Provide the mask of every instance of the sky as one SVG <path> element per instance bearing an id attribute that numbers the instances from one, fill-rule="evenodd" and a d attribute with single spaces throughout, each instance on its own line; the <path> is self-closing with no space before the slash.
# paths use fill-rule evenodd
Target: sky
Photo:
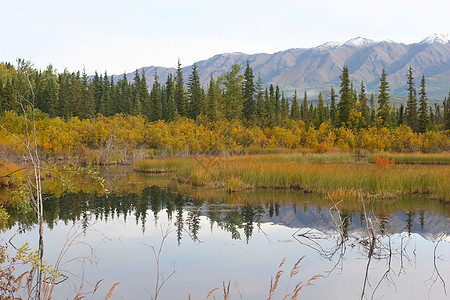
<path id="1" fill-rule="evenodd" d="M 417 42 L 434 33 L 450 35 L 450 23 L 449 19 L 450 1 L 446 0 L 308 0 L 278 0 L 274 1 L 256 0 L 149 0 L 145 1 L 87 0 L 52 0 L 26 1 L 0 0 L 0 61 L 15 63 L 17 57 L 31 60 L 37 68 L 44 69 L 51 63 L 60 73 L 66 68 L 70 71 L 86 70 L 88 74 L 107 71 L 109 75 L 132 72 L 138 68 L 150 66 L 176 67 L 179 57 L 183 67 L 222 53 L 234 52 L 255 53 L 272 53 L 292 48 L 306 48 L 318 46 L 329 41 L 343 42 L 358 36 L 380 41 L 391 40 L 408 44 Z"/>

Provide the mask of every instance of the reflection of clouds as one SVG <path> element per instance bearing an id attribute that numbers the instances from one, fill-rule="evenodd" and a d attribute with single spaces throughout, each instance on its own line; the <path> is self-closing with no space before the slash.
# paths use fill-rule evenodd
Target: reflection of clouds
<path id="1" fill-rule="evenodd" d="M 443 239 L 443 241 L 447 241 L 446 242 L 450 243 L 450 235 L 446 235 Z"/>
<path id="2" fill-rule="evenodd" d="M 304 211 L 293 211 L 291 207 L 283 206 L 280 207 L 278 216 L 269 217 L 265 216 L 264 221 L 268 221 L 293 228 L 314 228 L 322 232 L 331 234 L 336 231 L 336 225 L 333 221 L 328 210 L 324 210 L 318 207 L 312 205 L 305 208 Z M 418 212 L 413 212 L 411 220 L 411 233 L 419 233 L 423 238 L 432 242 L 441 237 L 442 233 L 445 233 L 447 240 L 450 230 L 450 223 L 448 218 L 438 213 L 430 212 L 424 212 L 422 217 Z M 401 233 L 407 231 L 408 217 L 407 212 L 400 210 L 388 215 L 386 226 L 387 233 Z M 365 229 L 362 225 L 364 221 L 358 211 L 349 214 L 350 220 L 347 230 L 349 235 L 353 235 L 360 238 L 366 235 Z M 423 224 L 420 223 L 423 216 Z M 336 214 L 334 211 L 334 216 L 336 219 Z"/>

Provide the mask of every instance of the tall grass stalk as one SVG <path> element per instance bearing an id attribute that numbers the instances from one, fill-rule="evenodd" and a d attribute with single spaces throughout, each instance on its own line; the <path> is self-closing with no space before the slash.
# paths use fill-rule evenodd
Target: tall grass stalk
<path id="1" fill-rule="evenodd" d="M 397 164 L 450 164 L 450 153 L 446 152 L 441 153 L 380 153 L 377 155 L 386 157 L 389 159 L 394 159 Z M 369 162 L 374 162 L 374 155 L 369 155 Z"/>
<path id="2" fill-rule="evenodd" d="M 201 174 L 202 186 L 211 187 L 217 187 L 228 186 L 230 178 L 237 179 L 242 182 L 239 188 L 295 189 L 307 192 L 327 192 L 335 196 L 356 197 L 356 191 L 361 187 L 366 194 L 375 195 L 386 198 L 399 195 L 422 194 L 448 200 L 450 196 L 450 187 L 447 182 L 450 177 L 450 168 L 446 165 L 396 165 L 387 169 L 371 163 L 350 160 L 349 156 L 335 156 L 319 158 L 316 154 L 304 159 L 302 154 L 287 155 L 283 154 L 272 154 L 270 155 L 250 155 L 222 158 L 198 157 L 159 159 L 139 161 L 134 164 L 135 170 L 160 169 L 174 171 L 180 182 L 199 174 L 198 170 L 204 168 Z M 336 159 L 342 161 L 336 163 Z"/>

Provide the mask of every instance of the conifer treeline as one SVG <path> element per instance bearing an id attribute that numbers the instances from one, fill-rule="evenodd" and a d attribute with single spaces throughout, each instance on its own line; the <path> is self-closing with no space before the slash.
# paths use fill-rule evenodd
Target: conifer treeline
<path id="1" fill-rule="evenodd" d="M 408 85 L 408 100 L 398 108 L 390 104 L 389 87 L 384 69 L 381 75 L 379 90 L 376 96 L 366 94 L 364 82 L 360 83 L 358 91 L 350 80 L 348 69 L 345 65 L 342 72 L 340 88 L 338 94 L 331 86 L 329 104 L 325 105 L 322 91 L 318 96 L 318 103 L 314 104 L 309 100 L 306 90 L 301 101 L 295 89 L 292 99 L 288 99 L 277 85 L 264 89 L 260 76 L 256 77 L 248 61 L 242 76 L 240 73 L 241 65 L 233 65 L 230 71 L 216 78 L 211 77 L 206 90 L 201 86 L 197 65 L 194 65 L 185 85 L 180 61 L 174 78 L 171 73 L 163 81 L 155 71 L 153 87 L 148 88 L 144 71 L 140 75 L 137 70 L 131 84 L 126 75 L 116 82 L 112 76 L 96 73 L 90 80 L 85 72 L 70 73 L 66 70 L 58 74 L 51 65 L 44 71 L 36 71 L 31 81 L 36 97 L 35 107 L 53 117 L 59 117 L 67 120 L 74 116 L 83 119 L 99 114 L 110 116 L 117 114 L 142 115 L 149 121 L 165 120 L 170 122 L 181 116 L 193 119 L 201 118 L 213 121 L 222 119 L 237 120 L 263 127 L 282 125 L 288 120 L 302 121 L 308 126 L 318 128 L 323 121 L 334 127 L 345 127 L 357 130 L 374 126 L 394 128 L 400 125 L 407 125 L 415 132 L 423 132 L 436 129 L 450 129 L 450 95 L 444 99 L 442 107 L 438 105 L 431 107 L 428 103 L 425 76 L 421 78 L 418 97 L 411 66 L 405 80 Z M 18 93 L 28 91 L 28 85 L 17 76 L 16 68 L 8 63 L 0 63 L 0 112 L 11 110 L 21 113 L 21 108 L 16 100 Z"/>

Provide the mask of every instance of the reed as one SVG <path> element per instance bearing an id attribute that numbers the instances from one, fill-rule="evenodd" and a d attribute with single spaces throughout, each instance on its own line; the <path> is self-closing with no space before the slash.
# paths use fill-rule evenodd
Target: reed
<path id="1" fill-rule="evenodd" d="M 443 152 L 441 153 L 381 153 L 377 156 L 383 156 L 389 159 L 394 159 L 397 164 L 450 164 L 450 152 Z M 371 155 L 369 158 L 369 162 L 374 162 L 375 156 Z"/>
<path id="2" fill-rule="evenodd" d="M 269 288 L 269 294 L 267 300 L 277 299 L 281 299 L 285 300 L 290 299 L 292 300 L 299 299 L 302 290 L 310 286 L 315 286 L 315 281 L 321 278 L 325 278 L 322 274 L 317 274 L 308 279 L 306 283 L 303 281 L 299 281 L 293 289 L 290 285 L 291 281 L 298 280 L 294 277 L 299 274 L 300 265 L 305 256 L 303 256 L 297 261 L 289 273 L 286 273 L 285 268 L 285 264 L 286 258 L 283 259 L 278 268 L 278 270 L 275 276 L 271 276 Z M 223 299 L 226 300 L 230 299 L 230 280 L 226 286 L 225 281 L 223 281 Z M 289 279 L 288 277 L 287 282 L 284 292 L 280 286 L 283 280 L 283 274 L 289 274 Z M 210 299 L 211 295 L 215 300 L 216 298 L 214 292 L 222 290 L 219 288 L 213 288 L 207 295 L 205 299 Z M 243 299 L 242 293 L 238 290 L 241 299 Z M 190 293 L 187 299 L 191 299 Z"/>
<path id="3" fill-rule="evenodd" d="M 348 154 L 340 154 L 323 157 L 316 155 L 292 154 L 271 154 L 269 155 L 252 155 L 225 157 L 196 157 L 144 160 L 135 163 L 134 168 L 141 171 L 159 169 L 174 171 L 177 177 L 184 179 L 198 173 L 201 168 L 201 186 L 212 187 L 224 186 L 229 189 L 231 179 L 240 181 L 238 190 L 258 188 L 275 189 L 295 189 L 310 192 L 331 193 L 336 196 L 356 198 L 356 192 L 360 189 L 364 191 L 364 195 L 378 195 L 385 198 L 401 195 L 416 194 L 422 194 L 447 200 L 450 198 L 450 188 L 447 183 L 450 176 L 450 169 L 446 164 L 430 165 L 400 165 L 396 164 L 389 168 L 383 168 L 378 165 L 353 160 Z"/>

